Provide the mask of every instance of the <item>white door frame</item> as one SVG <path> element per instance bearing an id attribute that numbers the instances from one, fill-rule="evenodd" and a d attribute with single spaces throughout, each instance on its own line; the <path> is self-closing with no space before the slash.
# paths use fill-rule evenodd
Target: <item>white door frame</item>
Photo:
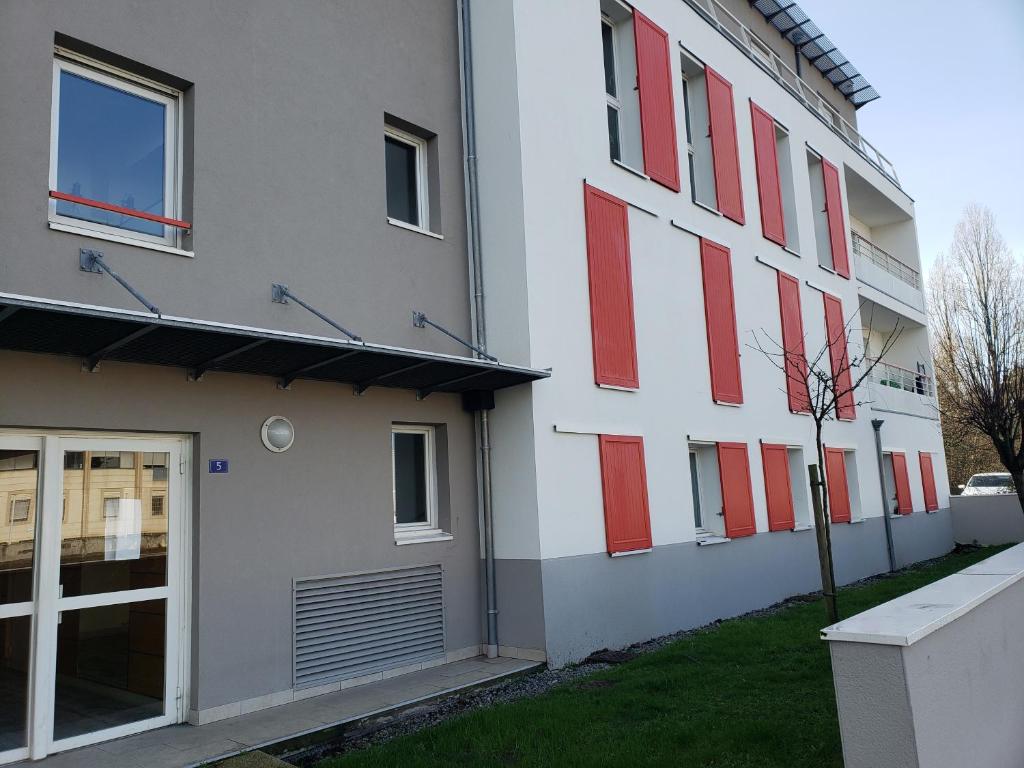
<path id="1" fill-rule="evenodd" d="M 51 754 L 184 721 L 188 715 L 190 642 L 191 504 L 190 460 L 192 443 L 188 436 L 139 435 L 115 436 L 104 434 L 47 432 L 34 434 L 0 432 L 0 448 L 23 448 L 39 450 L 40 486 L 36 509 L 36 533 L 34 571 L 34 603 L 0 606 L 0 616 L 33 615 L 31 662 L 28 683 L 28 747 L 0 754 L 0 763 L 31 757 L 36 760 Z M 106 451 L 157 452 L 169 454 L 167 508 L 169 524 L 168 537 L 167 586 L 64 598 L 59 594 L 64 451 Z M 61 611 L 156 599 L 166 599 L 164 716 L 59 740 L 53 739 L 58 617 Z"/>

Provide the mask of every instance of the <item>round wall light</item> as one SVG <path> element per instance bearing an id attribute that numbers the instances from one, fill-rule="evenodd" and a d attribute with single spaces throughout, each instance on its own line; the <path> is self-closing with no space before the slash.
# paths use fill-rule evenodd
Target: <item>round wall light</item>
<path id="1" fill-rule="evenodd" d="M 261 436 L 264 446 L 272 452 L 280 453 L 289 449 L 294 441 L 294 428 L 292 424 L 287 418 L 280 416 L 272 416 L 263 423 L 261 430 Z"/>

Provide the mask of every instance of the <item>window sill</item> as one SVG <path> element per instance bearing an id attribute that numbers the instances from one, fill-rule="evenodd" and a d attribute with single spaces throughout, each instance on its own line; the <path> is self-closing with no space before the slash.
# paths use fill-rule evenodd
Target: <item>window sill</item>
<path id="1" fill-rule="evenodd" d="M 856 524 L 861 524 L 865 522 L 865 518 L 860 518 L 852 519 L 847 523 L 851 525 Z"/>
<path id="2" fill-rule="evenodd" d="M 691 198 L 693 204 L 698 207 L 720 218 L 725 216 L 718 210 L 694 198 Z"/>
<path id="3" fill-rule="evenodd" d="M 96 231 L 86 227 L 67 224 L 50 220 L 48 224 L 51 230 L 69 233 L 106 241 L 124 244 L 144 249 L 182 256 L 189 258 L 195 258 L 195 252 L 153 242 L 141 240 L 126 236 L 122 236 Z"/>
<path id="4" fill-rule="evenodd" d="M 395 544 L 398 546 L 413 544 L 450 541 L 454 538 L 452 534 L 443 531 L 439 529 L 430 529 L 414 532 L 395 532 Z"/>
<path id="5" fill-rule="evenodd" d="M 638 387 L 633 387 L 600 383 L 597 383 L 596 386 L 601 389 L 634 393 L 638 391 Z"/>
<path id="6" fill-rule="evenodd" d="M 629 173 L 649 181 L 650 177 L 646 174 L 638 170 L 619 160 L 611 158 L 611 162 L 616 166 L 628 172 Z"/>
<path id="7" fill-rule="evenodd" d="M 653 548 L 648 548 L 610 553 L 608 554 L 614 558 L 621 557 L 644 554 L 651 553 Z"/>
<path id="8" fill-rule="evenodd" d="M 727 537 L 711 534 L 698 534 L 696 541 L 698 546 L 707 546 L 727 543 L 732 541 L 732 539 Z"/>
<path id="9" fill-rule="evenodd" d="M 802 525 L 797 525 L 792 528 L 790 532 L 797 532 L 811 530 L 814 528 L 809 524 L 800 524 Z"/>
<path id="10" fill-rule="evenodd" d="M 387 217 L 387 223 L 394 226 L 440 240 L 444 239 L 443 235 L 431 231 L 418 226 L 412 225 L 403 221 L 389 217 Z"/>
<path id="11" fill-rule="evenodd" d="M 802 258 L 801 257 L 800 253 L 786 246 L 782 246 L 782 250 L 798 258 Z"/>
<path id="12" fill-rule="evenodd" d="M 834 275 L 838 275 L 835 269 L 828 267 L 824 265 L 819 262 L 818 265 L 819 268 L 829 273 Z"/>
<path id="13" fill-rule="evenodd" d="M 743 403 L 736 403 L 725 401 L 717 400 L 713 400 L 714 404 L 717 405 L 738 408 L 742 407 Z"/>

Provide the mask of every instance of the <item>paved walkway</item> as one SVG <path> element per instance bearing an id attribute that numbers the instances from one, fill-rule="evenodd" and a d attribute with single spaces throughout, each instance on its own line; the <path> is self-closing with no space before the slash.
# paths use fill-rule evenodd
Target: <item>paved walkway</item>
<path id="1" fill-rule="evenodd" d="M 263 710 L 203 726 L 177 725 L 55 755 L 40 761 L 14 764 L 24 768 L 186 768 L 363 718 L 469 687 L 486 683 L 539 666 L 536 662 L 507 658 L 488 659 L 477 657 Z"/>

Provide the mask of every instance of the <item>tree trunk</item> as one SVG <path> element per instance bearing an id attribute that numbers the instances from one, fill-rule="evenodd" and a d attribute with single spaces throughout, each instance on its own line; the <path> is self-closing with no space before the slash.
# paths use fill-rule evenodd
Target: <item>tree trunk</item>
<path id="1" fill-rule="evenodd" d="M 816 424 L 816 445 L 818 462 L 816 467 L 812 465 L 810 474 L 812 499 L 815 516 L 815 526 L 823 593 L 825 600 L 829 621 L 835 624 L 839 619 L 832 554 L 827 489 L 824 470 L 824 455 L 820 424 Z"/>
<path id="2" fill-rule="evenodd" d="M 1022 513 L 1024 513 L 1024 472 L 1019 471 L 1017 472 L 1011 472 L 1011 476 Z"/>

